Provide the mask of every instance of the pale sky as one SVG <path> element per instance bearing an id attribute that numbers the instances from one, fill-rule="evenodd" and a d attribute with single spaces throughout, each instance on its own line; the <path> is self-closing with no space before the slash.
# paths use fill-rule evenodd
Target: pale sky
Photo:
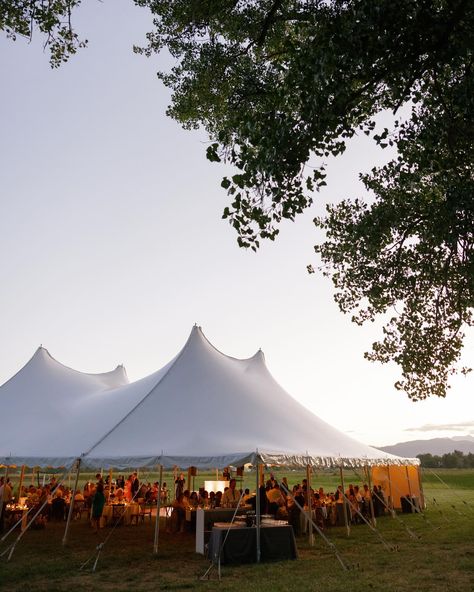
<path id="1" fill-rule="evenodd" d="M 315 199 L 316 205 L 296 222 L 284 224 L 278 242 L 265 244 L 257 254 L 237 248 L 235 232 L 221 216 L 227 198 L 219 185 L 226 168 L 205 160 L 206 133 L 184 131 L 164 114 L 170 96 L 155 76 L 165 58 L 134 56 L 131 45 L 143 43 L 151 22 L 148 13 L 125 0 L 85 2 L 74 20 L 79 31 L 90 43 L 59 70 L 51 70 L 39 37 L 32 42 L 0 40 L 1 97 L 0 274 L 0 384 L 13 375 L 42 343 L 61 363 L 86 372 L 104 372 L 123 362 L 131 380 L 139 379 L 167 363 L 182 348 L 194 322 L 199 324 L 210 341 L 220 350 L 235 357 L 249 357 L 262 347 L 269 369 L 281 385 L 294 397 L 330 424 L 369 444 L 382 445 L 410 439 L 474 434 L 473 376 L 456 378 L 447 399 L 412 403 L 392 386 L 398 376 L 397 368 L 365 362 L 363 354 L 380 335 L 380 326 L 357 327 L 337 310 L 330 280 L 305 272 L 307 263 L 316 263 L 312 247 L 320 238 L 311 222 L 326 202 L 364 194 L 357 173 L 385 161 L 389 154 L 380 152 L 363 136 L 332 166 L 327 189 Z M 465 348 L 464 363 L 473 364 L 474 340 L 471 334 Z"/>

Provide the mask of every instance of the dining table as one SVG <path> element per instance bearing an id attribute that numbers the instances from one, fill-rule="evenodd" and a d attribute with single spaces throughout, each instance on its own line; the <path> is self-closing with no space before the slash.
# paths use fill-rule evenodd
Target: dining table
<path id="1" fill-rule="evenodd" d="M 101 527 L 108 525 L 114 526 L 119 520 L 125 525 L 130 525 L 134 520 L 137 521 L 139 516 L 140 508 L 139 504 L 134 502 L 128 503 L 109 503 L 104 506 L 100 522 Z"/>

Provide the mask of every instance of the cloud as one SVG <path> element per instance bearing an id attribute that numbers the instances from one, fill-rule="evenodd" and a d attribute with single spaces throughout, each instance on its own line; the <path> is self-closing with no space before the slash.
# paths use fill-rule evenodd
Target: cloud
<path id="1" fill-rule="evenodd" d="M 417 427 L 406 428 L 404 431 L 412 432 L 413 431 L 425 432 L 436 431 L 453 431 L 466 432 L 474 433 L 474 420 L 470 420 L 472 421 L 467 421 L 458 423 L 438 424 L 427 424 Z"/>

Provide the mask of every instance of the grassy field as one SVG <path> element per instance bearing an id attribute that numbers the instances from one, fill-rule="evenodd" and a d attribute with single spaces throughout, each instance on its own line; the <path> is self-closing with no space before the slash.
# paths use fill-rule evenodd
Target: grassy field
<path id="1" fill-rule="evenodd" d="M 239 566 L 223 566 L 221 582 L 213 570 L 210 580 L 199 580 L 210 565 L 206 559 L 194 553 L 194 538 L 192 534 L 169 535 L 161 532 L 159 555 L 153 556 L 153 524 L 117 528 L 101 552 L 96 572 L 78 569 L 89 558 L 95 559 L 97 544 L 110 534 L 110 529 L 104 529 L 99 536 L 94 536 L 86 520 L 73 523 L 68 548 L 61 547 L 63 525 L 48 524 L 46 530 L 27 532 L 18 545 L 10 562 L 0 559 L 0 588 L 11 591 L 29 589 L 40 591 L 69 591 L 104 590 L 131 591 L 159 590 L 234 591 L 284 591 L 297 589 L 326 592 L 345 592 L 349 590 L 395 592 L 473 592 L 474 585 L 474 471 L 449 470 L 436 472 L 452 489 L 448 488 L 429 472 L 425 474 L 424 487 L 428 508 L 424 515 L 401 515 L 402 523 L 389 517 L 377 520 L 380 534 L 395 551 L 387 551 L 378 537 L 365 526 L 356 526 L 348 539 L 343 528 L 330 528 L 326 533 L 351 569 L 345 572 L 319 537 L 311 548 L 305 538 L 298 539 L 299 561 Z M 329 489 L 337 483 L 337 474 L 325 473 L 314 477 L 314 484 Z M 290 484 L 302 479 L 302 475 L 286 472 Z M 414 541 L 408 534 L 405 525 L 421 537 Z M 249 475 L 249 485 L 253 485 L 254 477 Z"/>

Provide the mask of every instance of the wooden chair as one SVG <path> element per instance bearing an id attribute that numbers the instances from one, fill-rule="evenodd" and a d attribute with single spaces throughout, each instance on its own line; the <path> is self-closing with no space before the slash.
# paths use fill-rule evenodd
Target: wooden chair
<path id="1" fill-rule="evenodd" d="M 139 509 L 139 520 L 144 523 L 145 519 L 145 517 L 148 517 L 150 522 L 152 521 L 152 505 L 143 503 L 144 504 L 140 504 Z"/>
<path id="2" fill-rule="evenodd" d="M 122 504 L 115 504 L 113 505 L 112 506 L 112 525 L 115 526 L 115 525 L 119 526 L 125 524 L 124 520 L 126 508 L 126 506 Z"/>

